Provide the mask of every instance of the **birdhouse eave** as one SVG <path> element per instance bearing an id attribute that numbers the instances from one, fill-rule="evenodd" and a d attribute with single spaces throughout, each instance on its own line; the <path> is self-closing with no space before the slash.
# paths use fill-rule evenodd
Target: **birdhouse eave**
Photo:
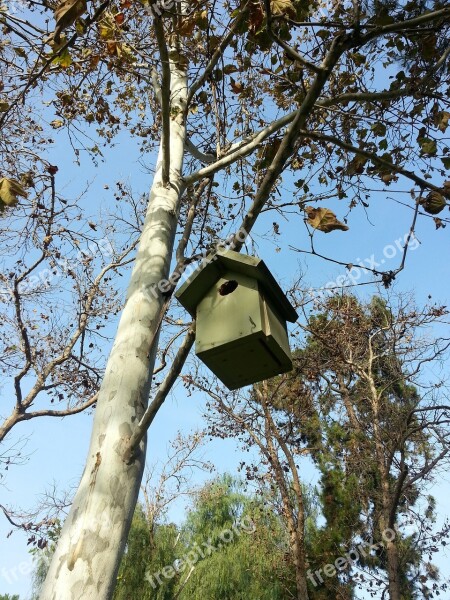
<path id="1" fill-rule="evenodd" d="M 195 270 L 176 292 L 175 296 L 191 315 L 195 318 L 197 306 L 215 283 L 227 272 L 235 272 L 256 279 L 261 286 L 264 294 L 274 307 L 282 318 L 290 322 L 295 322 L 298 316 L 294 308 L 263 261 L 259 258 L 241 254 L 231 250 L 224 249 L 210 255 L 203 260 L 201 265 Z"/>

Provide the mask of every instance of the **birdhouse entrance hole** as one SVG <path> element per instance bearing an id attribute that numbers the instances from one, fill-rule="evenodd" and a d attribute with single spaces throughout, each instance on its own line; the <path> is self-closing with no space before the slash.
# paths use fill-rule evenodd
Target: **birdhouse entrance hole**
<path id="1" fill-rule="evenodd" d="M 239 285 L 237 281 L 232 279 L 226 282 L 220 286 L 219 291 L 219 295 L 223 296 L 227 295 L 235 291 L 238 286 Z"/>

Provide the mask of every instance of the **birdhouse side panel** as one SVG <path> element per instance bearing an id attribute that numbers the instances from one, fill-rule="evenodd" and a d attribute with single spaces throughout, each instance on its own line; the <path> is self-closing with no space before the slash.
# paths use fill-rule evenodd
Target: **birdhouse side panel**
<path id="1" fill-rule="evenodd" d="M 262 331 L 264 318 L 260 298 L 257 281 L 247 276 L 232 272 L 227 272 L 209 290 L 197 307 L 197 320 L 196 353 L 200 353 L 246 337 Z"/>
<path id="2" fill-rule="evenodd" d="M 291 355 L 287 330 L 286 321 L 282 318 L 279 315 L 273 308 L 270 302 L 263 298 L 264 316 L 264 330 L 267 336 L 271 336 L 282 351 L 289 359 L 291 359 Z"/>

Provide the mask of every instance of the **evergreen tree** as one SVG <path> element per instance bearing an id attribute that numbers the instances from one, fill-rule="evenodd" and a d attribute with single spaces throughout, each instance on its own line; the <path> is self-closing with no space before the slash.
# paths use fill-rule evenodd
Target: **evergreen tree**
<path id="1" fill-rule="evenodd" d="M 160 575 L 158 581 L 157 575 L 167 566 L 173 565 L 179 554 L 184 554 L 178 543 L 179 536 L 176 525 L 157 523 L 152 530 L 142 507 L 138 503 L 127 542 L 126 550 L 120 566 L 117 583 L 114 595 L 114 600 L 130 600 L 137 597 L 143 600 L 172 600 L 174 596 L 174 590 L 179 579 L 177 574 L 168 578 Z"/>
<path id="2" fill-rule="evenodd" d="M 245 495 L 242 490 L 242 485 L 227 476 L 208 485 L 200 493 L 193 510 L 188 517 L 185 529 L 186 542 L 191 548 L 200 547 L 204 549 L 207 543 L 212 550 L 211 554 L 198 562 L 180 597 L 181 600 L 202 600 L 206 598 L 217 600 L 280 600 L 294 595 L 295 583 L 294 575 L 286 557 L 287 542 L 285 530 L 278 517 L 266 507 L 261 499 Z"/>
<path id="3" fill-rule="evenodd" d="M 303 441 L 311 447 L 311 455 L 321 474 L 321 500 L 326 526 L 317 530 L 311 541 L 315 550 L 310 557 L 317 567 L 347 553 L 360 542 L 368 539 L 384 543 L 374 552 L 359 552 L 357 563 L 382 580 L 385 574 L 391 600 L 410 600 L 414 598 L 433 598 L 437 589 L 437 571 L 426 557 L 435 550 L 430 538 L 434 521 L 434 500 L 426 496 L 425 485 L 434 474 L 434 468 L 448 456 L 448 432 L 443 410 L 436 400 L 421 395 L 419 373 L 424 362 L 439 359 L 445 346 L 442 340 L 424 341 L 420 331 L 446 314 L 445 308 L 433 307 L 420 311 L 413 307 L 399 306 L 396 312 L 383 300 L 375 298 L 366 306 L 352 296 L 328 298 L 320 312 L 308 319 L 306 347 L 296 354 L 296 377 L 301 381 L 292 388 L 294 395 L 284 407 L 300 416 L 297 425 Z M 307 390 L 307 394 L 296 396 L 299 384 Z M 432 539 L 438 540 L 447 534 L 445 529 Z M 305 400 L 310 408 L 309 414 L 304 411 Z"/>

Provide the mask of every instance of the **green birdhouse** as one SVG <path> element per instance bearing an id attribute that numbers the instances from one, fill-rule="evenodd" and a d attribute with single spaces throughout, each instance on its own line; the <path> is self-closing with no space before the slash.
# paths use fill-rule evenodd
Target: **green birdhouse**
<path id="1" fill-rule="evenodd" d="M 220 250 L 204 261 L 192 274 L 175 294 L 179 301 L 197 321 L 195 350 L 197 355 L 222 382 L 231 390 L 258 382 L 291 370 L 292 362 L 285 321 L 295 322 L 299 316 L 264 263 L 261 259 L 228 250 Z"/>

